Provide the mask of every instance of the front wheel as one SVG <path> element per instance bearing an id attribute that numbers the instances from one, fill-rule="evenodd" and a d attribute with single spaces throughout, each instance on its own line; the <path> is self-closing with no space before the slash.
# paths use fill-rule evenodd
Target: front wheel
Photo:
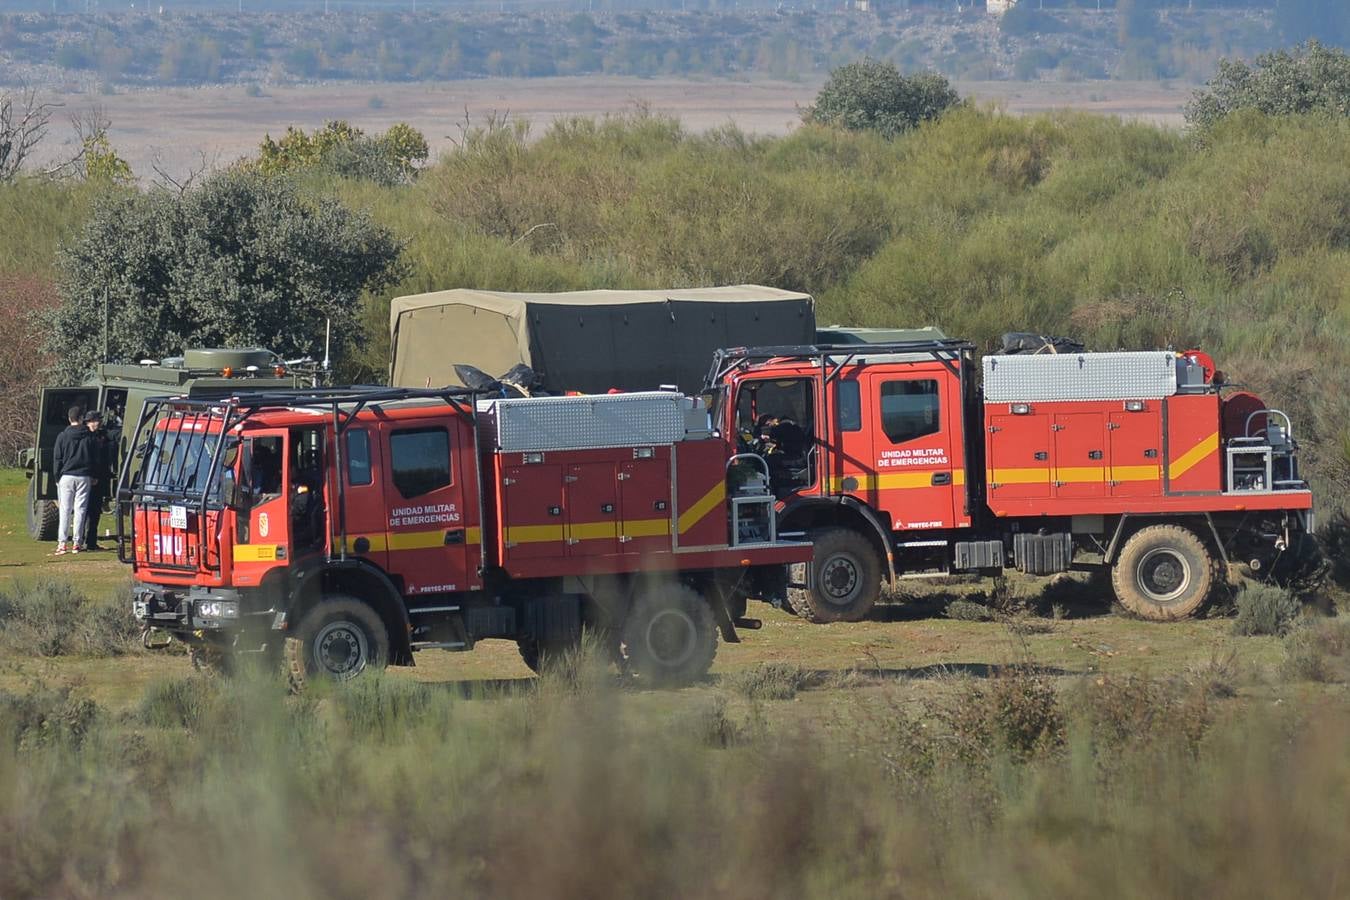
<path id="1" fill-rule="evenodd" d="M 1112 583 L 1115 595 L 1123 607 L 1144 618 L 1157 621 L 1171 621 L 1191 616 L 1205 603 L 1219 578 L 1217 563 L 1204 541 L 1190 529 L 1176 525 L 1152 525 L 1139 530 L 1127 540 L 1112 568 Z"/>
<path id="2" fill-rule="evenodd" d="M 860 621 L 871 611 L 879 595 L 881 580 L 881 562 L 873 546 L 866 536 L 850 528 L 833 527 L 811 534 L 814 550 L 813 560 L 806 568 L 806 588 L 791 592 L 791 604 L 802 618 L 815 623 Z"/>
<path id="3" fill-rule="evenodd" d="M 285 648 L 287 669 L 293 686 L 299 690 L 309 677 L 319 676 L 338 681 L 346 681 L 355 678 L 368 669 L 385 667 L 389 659 L 390 643 L 387 629 L 379 615 L 367 604 L 353 597 L 340 595 L 324 599 L 302 617 L 292 637 L 287 638 Z"/>
<path id="4" fill-rule="evenodd" d="M 640 680 L 658 684 L 685 684 L 701 679 L 709 670 L 717 649 L 717 629 L 712 612 L 704 598 L 688 587 L 681 585 L 667 585 L 641 593 L 635 602 L 624 624 L 622 635 L 622 649 L 627 666 Z"/>
<path id="5" fill-rule="evenodd" d="M 56 539 L 59 520 L 59 507 L 55 501 L 37 498 L 38 474 L 34 473 L 29 482 L 27 497 L 26 522 L 30 538 L 36 541 L 51 541 Z"/>

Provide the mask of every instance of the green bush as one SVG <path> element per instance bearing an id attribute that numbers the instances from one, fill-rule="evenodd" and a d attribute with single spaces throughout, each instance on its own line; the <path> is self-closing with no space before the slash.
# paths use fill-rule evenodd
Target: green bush
<path id="1" fill-rule="evenodd" d="M 1190 126 L 1202 132 L 1238 110 L 1249 110 L 1268 115 L 1292 115 L 1314 113 L 1343 117 L 1350 116 L 1350 56 L 1343 50 L 1325 47 L 1315 40 L 1303 45 L 1258 56 L 1253 66 L 1239 60 L 1221 59 L 1217 75 L 1207 83 L 1206 89 L 1196 92 L 1185 108 L 1185 118 Z"/>
<path id="2" fill-rule="evenodd" d="M 0 648 L 13 655 L 46 657 L 73 656 L 108 657 L 138 652 L 140 629 L 124 596 L 120 593 L 104 601 L 91 600 L 65 580 L 43 580 L 35 582 L 16 582 L 0 588 Z"/>
<path id="3" fill-rule="evenodd" d="M 751 700 L 789 700 L 795 698 L 799 691 L 811 684 L 813 675 L 801 667 L 790 663 L 760 663 L 754 666 L 732 673 L 722 678 L 721 683 L 733 691 Z"/>
<path id="4" fill-rule="evenodd" d="M 994 617 L 993 611 L 985 604 L 963 599 L 956 599 L 948 603 L 945 610 L 946 617 L 951 619 L 965 621 L 992 621 Z"/>
<path id="5" fill-rule="evenodd" d="M 1247 582 L 1242 585 L 1236 596 L 1237 615 L 1233 627 L 1234 634 L 1246 636 L 1265 635 L 1284 635 L 1290 630 L 1302 607 L 1297 598 L 1284 588 L 1270 584 Z"/>
<path id="6" fill-rule="evenodd" d="M 1286 679 L 1300 681 L 1331 682 L 1350 680 L 1350 623 L 1342 619 L 1328 619 L 1307 622 L 1291 630 L 1284 640 L 1285 656 L 1279 671 Z"/>
<path id="7" fill-rule="evenodd" d="M 808 123 L 840 127 L 855 131 L 874 131 L 888 138 L 893 138 L 927 121 L 934 120 L 961 101 L 959 95 L 944 77 L 935 73 L 925 73 L 908 76 L 902 75 L 894 64 L 869 58 L 834 69 L 812 105 L 803 110 L 802 119 Z"/>

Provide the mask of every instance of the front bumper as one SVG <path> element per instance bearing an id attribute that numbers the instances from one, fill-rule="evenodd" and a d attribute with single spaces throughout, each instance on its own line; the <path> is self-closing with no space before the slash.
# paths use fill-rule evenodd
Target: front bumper
<path id="1" fill-rule="evenodd" d="M 134 617 L 144 626 L 178 632 L 238 630 L 251 620 L 256 621 L 259 616 L 270 615 L 272 610 L 254 611 L 249 608 L 250 597 L 237 589 L 196 586 L 172 586 L 138 583 L 132 589 L 132 608 Z"/>

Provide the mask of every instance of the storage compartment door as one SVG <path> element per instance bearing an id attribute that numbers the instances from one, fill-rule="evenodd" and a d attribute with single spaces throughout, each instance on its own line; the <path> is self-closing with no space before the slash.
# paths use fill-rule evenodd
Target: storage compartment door
<path id="1" fill-rule="evenodd" d="M 505 468 L 503 494 L 503 560 L 516 560 L 560 557 L 564 555 L 564 528 L 562 467 L 556 465 L 532 464 Z"/>
<path id="2" fill-rule="evenodd" d="M 630 460 L 619 465 L 620 532 L 620 551 L 626 554 L 667 553 L 672 549 L 671 531 L 670 460 L 652 458 Z"/>
<path id="3" fill-rule="evenodd" d="M 987 446 L 988 470 L 988 497 L 991 508 L 998 510 L 999 501 L 1049 497 L 1051 492 L 1050 427 L 1048 417 L 1034 414 L 1016 415 L 989 415 L 987 421 L 989 429 Z"/>
<path id="4" fill-rule="evenodd" d="M 595 556 L 616 554 L 618 550 L 618 529 L 619 519 L 616 474 L 616 465 L 610 462 L 573 464 L 566 467 L 565 482 L 565 511 L 567 523 L 566 545 L 568 556 Z"/>
<path id="5" fill-rule="evenodd" d="M 1108 485 L 1110 496 L 1161 496 L 1161 428 L 1157 408 L 1136 412 L 1121 411 L 1109 414 L 1108 430 L 1110 471 Z"/>
<path id="6" fill-rule="evenodd" d="M 1063 498 L 1089 498 L 1106 496 L 1106 433 L 1104 416 L 1100 413 L 1071 413 L 1053 415 L 1055 479 L 1055 496 Z"/>

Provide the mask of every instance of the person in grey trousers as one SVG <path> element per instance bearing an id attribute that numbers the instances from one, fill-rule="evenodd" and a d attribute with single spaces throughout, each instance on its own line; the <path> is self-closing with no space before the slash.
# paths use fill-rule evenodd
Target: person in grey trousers
<path id="1" fill-rule="evenodd" d="M 73 552 L 79 553 L 85 549 L 85 519 L 93 478 L 99 473 L 101 449 L 96 436 L 81 420 L 84 411 L 79 407 L 71 407 L 68 411 L 69 427 L 58 436 L 54 448 L 53 471 L 58 477 L 57 489 L 59 513 L 56 555 L 67 553 L 67 536 L 70 536 Z"/>

